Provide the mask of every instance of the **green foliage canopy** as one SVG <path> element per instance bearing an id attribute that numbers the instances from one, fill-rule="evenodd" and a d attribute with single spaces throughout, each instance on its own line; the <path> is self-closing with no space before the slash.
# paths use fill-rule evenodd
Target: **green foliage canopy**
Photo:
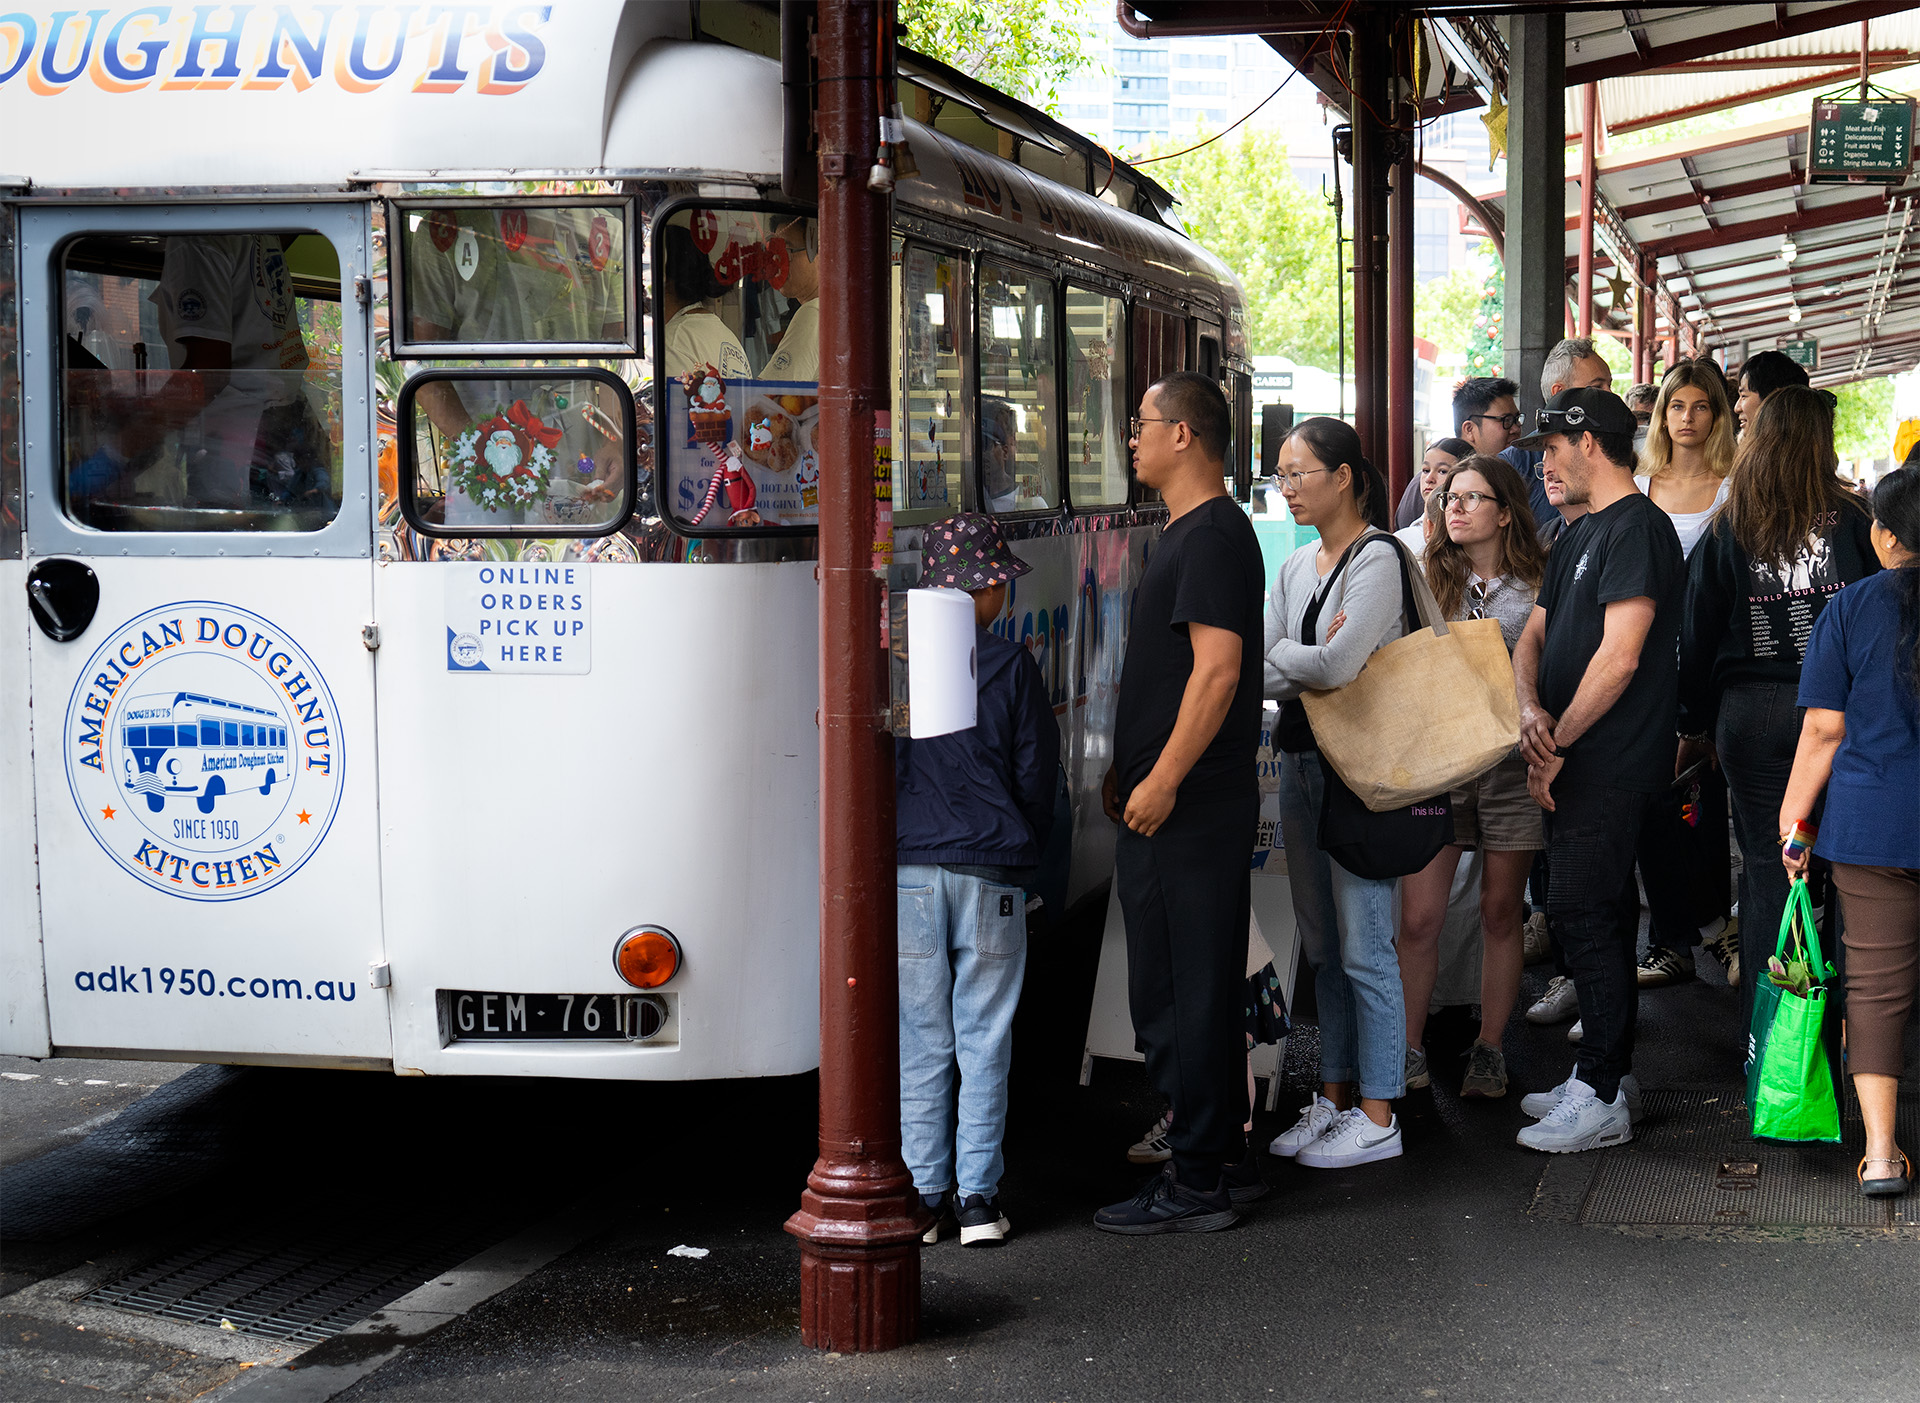
<path id="1" fill-rule="evenodd" d="M 1088 40 L 1096 30 L 1088 17 L 1088 0 L 903 0 L 900 13 L 907 47 L 952 66 L 989 85 L 1058 116 L 1060 87 L 1094 62 Z"/>

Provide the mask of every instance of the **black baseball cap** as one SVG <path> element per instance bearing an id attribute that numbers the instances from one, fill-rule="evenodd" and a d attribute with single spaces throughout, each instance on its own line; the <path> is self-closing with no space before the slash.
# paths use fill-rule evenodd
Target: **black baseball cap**
<path id="1" fill-rule="evenodd" d="M 1638 420 L 1622 399 L 1610 391 L 1593 388 L 1566 389 L 1553 396 L 1536 414 L 1533 433 L 1516 441 L 1511 447 L 1537 451 L 1548 437 L 1556 434 L 1605 433 L 1634 435 L 1640 427 Z"/>

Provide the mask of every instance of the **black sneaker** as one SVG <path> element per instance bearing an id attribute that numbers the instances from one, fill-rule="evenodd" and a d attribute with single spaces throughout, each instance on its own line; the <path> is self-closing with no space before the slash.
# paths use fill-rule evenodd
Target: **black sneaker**
<path id="1" fill-rule="evenodd" d="M 977 1194 L 969 1196 L 959 1204 L 957 1215 L 961 1245 L 965 1247 L 989 1247 L 1002 1245 L 1010 1229 L 1010 1223 L 1001 1211 L 996 1198 L 992 1199 Z"/>
<path id="2" fill-rule="evenodd" d="M 1224 1178 L 1212 1193 L 1202 1194 L 1180 1184 L 1170 1162 L 1160 1174 L 1145 1182 L 1135 1196 L 1097 1211 L 1093 1225 L 1102 1230 L 1120 1234 L 1141 1235 L 1180 1232 L 1209 1232 L 1228 1228 L 1240 1220 Z"/>
<path id="3" fill-rule="evenodd" d="M 960 1230 L 954 1203 L 955 1195 L 950 1193 L 942 1193 L 937 1195 L 922 1195 L 923 1208 L 934 1216 L 934 1220 L 922 1235 L 922 1242 L 927 1245 L 934 1245 L 943 1238 L 952 1236 Z"/>
<path id="4" fill-rule="evenodd" d="M 1262 1198 L 1270 1191 L 1261 1173 L 1256 1151 L 1250 1142 L 1240 1161 L 1227 1165 L 1223 1170 L 1223 1184 L 1227 1189 L 1230 1200 L 1235 1206 L 1245 1205 Z"/>

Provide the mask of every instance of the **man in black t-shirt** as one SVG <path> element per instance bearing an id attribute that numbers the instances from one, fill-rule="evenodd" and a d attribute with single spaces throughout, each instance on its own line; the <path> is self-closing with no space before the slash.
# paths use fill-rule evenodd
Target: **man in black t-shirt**
<path id="1" fill-rule="evenodd" d="M 1545 906 L 1577 990 L 1584 1031 L 1574 1074 L 1553 1093 L 1551 1109 L 1517 1137 L 1523 1146 L 1555 1152 L 1592 1149 L 1632 1139 L 1627 1087 L 1637 1010 L 1636 952 L 1638 901 L 1633 875 L 1636 842 L 1651 802 L 1672 783 L 1677 686 L 1677 634 L 1685 572 L 1678 538 L 1668 517 L 1634 487 L 1633 413 L 1611 392 L 1584 388 L 1557 393 L 1537 415 L 1537 432 L 1515 447 L 1541 449 L 1547 482 L 1571 504 L 1588 508 L 1553 546 L 1539 598 L 1515 651 L 1514 666 L 1530 792 L 1547 812 L 1549 884 Z"/>
<path id="2" fill-rule="evenodd" d="M 1106 812 L 1119 825 L 1115 878 L 1127 932 L 1130 1011 L 1149 1072 L 1171 1104 L 1171 1163 L 1141 1196 L 1099 1210 L 1096 1227 L 1133 1234 L 1216 1230 L 1238 1220 L 1234 1206 L 1266 1192 L 1242 1128 L 1249 1114 L 1244 1069 L 1244 979 L 1250 917 L 1250 869 L 1259 811 L 1255 762 L 1261 711 L 1262 559 L 1252 524 L 1222 487 L 1231 420 L 1225 398 L 1212 380 L 1177 372 L 1147 390 L 1132 426 L 1136 473 L 1143 484 L 1160 490 L 1171 515 L 1136 588 L 1118 700 L 1113 765 L 1102 788 Z"/>

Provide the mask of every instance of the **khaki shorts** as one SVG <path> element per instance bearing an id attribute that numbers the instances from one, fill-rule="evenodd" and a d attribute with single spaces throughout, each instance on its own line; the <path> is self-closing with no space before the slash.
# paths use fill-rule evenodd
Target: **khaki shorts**
<path id="1" fill-rule="evenodd" d="M 1491 851 L 1538 851 L 1545 847 L 1543 812 L 1528 792 L 1526 763 L 1516 748 L 1505 760 L 1464 788 L 1451 791 L 1455 845 Z"/>

